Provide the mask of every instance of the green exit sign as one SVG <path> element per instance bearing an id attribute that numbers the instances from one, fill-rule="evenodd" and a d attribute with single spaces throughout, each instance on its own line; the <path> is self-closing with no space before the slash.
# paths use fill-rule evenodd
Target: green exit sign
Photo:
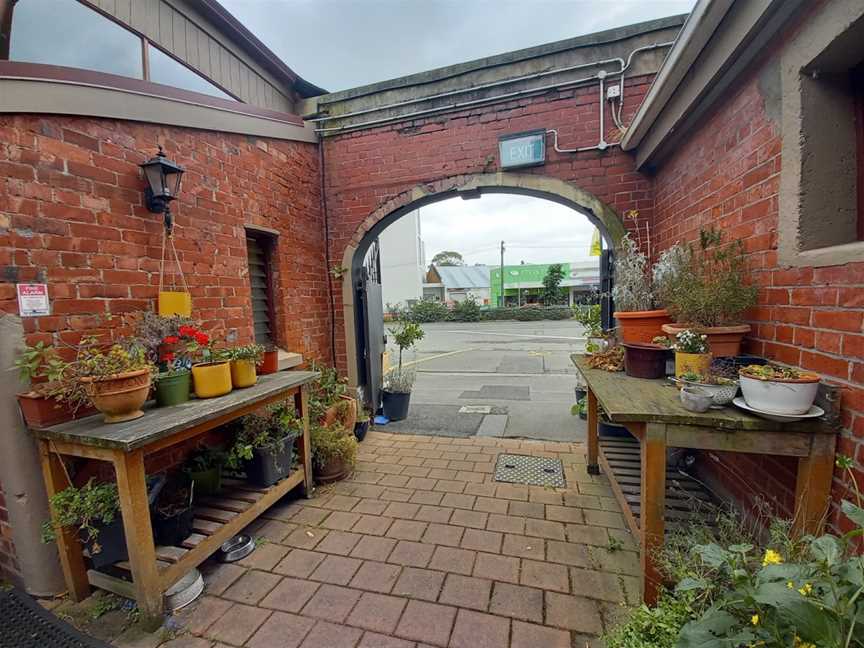
<path id="1" fill-rule="evenodd" d="M 546 134 L 544 128 L 530 131 L 507 135 L 499 138 L 499 148 L 500 164 L 502 169 L 541 165 L 545 163 L 545 142 Z"/>

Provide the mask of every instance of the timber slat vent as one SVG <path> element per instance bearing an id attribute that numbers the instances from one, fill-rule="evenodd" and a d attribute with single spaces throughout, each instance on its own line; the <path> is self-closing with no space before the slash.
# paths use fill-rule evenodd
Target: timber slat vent
<path id="1" fill-rule="evenodd" d="M 272 241 L 267 236 L 260 236 L 248 231 L 246 239 L 251 293 L 251 301 L 255 341 L 260 344 L 270 345 L 274 343 L 273 334 L 274 324 L 271 320 L 273 316 L 271 297 L 271 281 L 269 251 Z"/>

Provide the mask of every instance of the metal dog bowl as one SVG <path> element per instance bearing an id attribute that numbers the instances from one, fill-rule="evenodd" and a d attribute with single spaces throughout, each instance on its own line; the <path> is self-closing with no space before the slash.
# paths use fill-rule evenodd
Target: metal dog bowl
<path id="1" fill-rule="evenodd" d="M 203 593 L 204 587 L 204 581 L 202 575 L 198 569 L 193 569 L 164 593 L 165 608 L 170 612 L 179 610 L 193 602 Z"/>
<path id="2" fill-rule="evenodd" d="M 255 543 L 252 537 L 244 534 L 240 534 L 233 537 L 224 543 L 220 549 L 219 558 L 221 562 L 234 562 L 246 557 L 254 551 L 255 547 Z"/>

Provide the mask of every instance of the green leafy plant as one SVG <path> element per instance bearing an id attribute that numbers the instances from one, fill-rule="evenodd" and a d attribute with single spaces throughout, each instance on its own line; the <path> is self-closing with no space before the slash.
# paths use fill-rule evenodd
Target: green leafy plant
<path id="1" fill-rule="evenodd" d="M 97 380 L 103 379 L 123 373 L 145 369 L 153 370 L 155 366 L 148 360 L 145 348 L 137 343 L 125 344 L 114 344 L 106 351 L 101 348 L 95 344 L 84 344 L 81 348 L 77 362 L 77 372 L 80 377 L 93 378 Z"/>
<path id="2" fill-rule="evenodd" d="M 601 317 L 601 308 L 599 304 L 593 304 L 589 305 L 581 305 L 576 308 L 574 318 L 579 324 L 583 326 L 587 337 L 599 337 L 603 336 Z"/>
<path id="3" fill-rule="evenodd" d="M 92 479 L 79 489 L 71 486 L 53 495 L 49 500 L 56 519 L 56 523 L 60 528 L 75 526 L 79 527 L 81 540 L 86 543 L 91 543 L 92 550 L 97 553 L 101 550 L 97 541 L 99 533 L 98 525 L 107 526 L 113 522 L 119 509 L 118 494 L 116 484 L 94 484 Z M 55 541 L 57 536 L 57 528 L 51 520 L 43 522 L 41 535 L 42 541 L 46 543 Z"/>
<path id="4" fill-rule="evenodd" d="M 46 345 L 41 340 L 32 346 L 26 346 L 14 361 L 15 366 L 19 373 L 20 379 L 24 382 L 31 383 L 36 379 L 46 379 L 50 382 L 62 380 L 70 364 L 63 360 L 55 347 Z"/>
<path id="5" fill-rule="evenodd" d="M 411 348 L 425 336 L 423 329 L 416 322 L 402 321 L 396 327 L 392 327 L 388 329 L 395 343 L 399 350 L 398 361 L 398 369 L 401 373 L 402 367 L 403 351 Z"/>
<path id="6" fill-rule="evenodd" d="M 310 420 L 317 421 L 323 418 L 327 409 L 334 405 L 348 392 L 347 379 L 339 376 L 338 371 L 334 368 L 319 364 L 313 361 L 310 369 L 320 373 L 319 378 L 312 384 L 309 397 L 310 415 Z"/>
<path id="7" fill-rule="evenodd" d="M 325 427 L 314 423 L 310 428 L 310 439 L 312 450 L 312 461 L 319 468 L 323 468 L 332 461 L 341 460 L 351 467 L 355 466 L 358 443 L 353 434 L 346 434 L 336 426 Z"/>
<path id="8" fill-rule="evenodd" d="M 224 465 L 226 458 L 226 453 L 222 450 L 218 448 L 205 447 L 198 450 L 188 457 L 184 465 L 183 471 L 188 474 L 194 472 L 204 472 Z"/>
<path id="9" fill-rule="evenodd" d="M 674 346 L 675 350 L 682 353 L 697 354 L 704 354 L 710 351 L 707 335 L 699 333 L 690 329 L 679 332 L 676 336 L 676 340 Z"/>
<path id="10" fill-rule="evenodd" d="M 587 413 L 587 398 L 582 396 L 576 403 L 571 406 L 570 412 L 572 416 L 579 416 L 583 414 Z"/>
<path id="11" fill-rule="evenodd" d="M 744 312 L 755 304 L 757 299 L 757 288 L 749 283 L 748 270 L 744 246 L 740 240 L 724 244 L 721 233 L 713 229 L 702 229 L 698 246 L 690 244 L 665 251 L 660 260 L 661 268 L 655 268 L 655 279 L 660 281 L 660 297 L 664 305 L 676 320 L 692 326 L 716 327 L 739 322 Z"/>
<path id="12" fill-rule="evenodd" d="M 259 344 L 253 343 L 247 345 L 231 348 L 226 351 L 226 357 L 231 360 L 238 361 L 251 361 L 257 364 L 263 359 L 264 347 Z"/>
<path id="13" fill-rule="evenodd" d="M 650 608 L 644 604 L 632 611 L 627 621 L 616 626 L 603 637 L 606 648 L 674 648 L 681 629 L 691 618 L 692 609 L 687 597 L 665 594 L 660 597 L 655 607 Z"/>
<path id="14" fill-rule="evenodd" d="M 481 314 L 481 308 L 473 296 L 469 296 L 462 301 L 456 303 L 451 314 L 451 319 L 460 322 L 475 322 L 480 320 Z"/>
<path id="15" fill-rule="evenodd" d="M 446 305 L 440 302 L 429 300 L 421 300 L 412 305 L 407 319 L 414 322 L 423 323 L 446 321 L 450 318 L 450 311 Z"/>
<path id="16" fill-rule="evenodd" d="M 648 272 L 648 258 L 639 248 L 638 244 L 628 234 L 622 238 L 616 250 L 614 269 L 614 282 L 612 294 L 616 309 L 620 311 L 644 311 L 653 309 L 654 301 L 651 279 Z"/>
<path id="17" fill-rule="evenodd" d="M 263 414 L 257 413 L 246 415 L 239 420 L 239 428 L 234 441 L 225 458 L 225 465 L 234 471 L 242 468 L 244 462 L 252 459 L 254 450 L 258 449 L 270 453 L 275 457 L 284 451 L 286 442 L 292 437 L 297 436 L 299 423 L 291 406 L 284 404 L 279 404 L 267 408 Z"/>

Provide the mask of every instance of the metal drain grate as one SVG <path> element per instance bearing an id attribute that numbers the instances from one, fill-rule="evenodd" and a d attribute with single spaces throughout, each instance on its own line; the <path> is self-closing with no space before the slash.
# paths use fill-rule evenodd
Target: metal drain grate
<path id="1" fill-rule="evenodd" d="M 531 485 L 555 487 L 565 487 L 566 483 L 563 471 L 563 466 L 560 460 L 543 457 L 536 457 L 524 455 L 500 454 L 497 459 L 494 476 L 495 481 Z"/>
<path id="2" fill-rule="evenodd" d="M 28 595 L 14 589 L 0 591 L 0 648 L 110 648 L 109 644 L 87 637 L 43 608 Z"/>

